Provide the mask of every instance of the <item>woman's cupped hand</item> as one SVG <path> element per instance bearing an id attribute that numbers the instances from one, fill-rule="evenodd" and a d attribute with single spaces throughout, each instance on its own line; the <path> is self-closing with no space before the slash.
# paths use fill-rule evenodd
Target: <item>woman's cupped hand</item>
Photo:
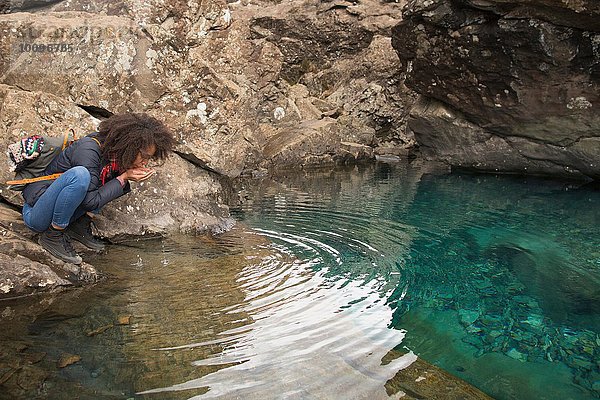
<path id="1" fill-rule="evenodd" d="M 119 176 L 123 179 L 138 182 L 142 181 L 149 178 L 151 176 L 156 172 L 154 169 L 145 167 L 136 167 L 127 170 Z"/>

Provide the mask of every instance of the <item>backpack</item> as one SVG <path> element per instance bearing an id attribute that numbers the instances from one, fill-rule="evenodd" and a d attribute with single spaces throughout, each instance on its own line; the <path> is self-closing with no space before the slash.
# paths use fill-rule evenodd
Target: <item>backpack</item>
<path id="1" fill-rule="evenodd" d="M 34 135 L 23 138 L 19 141 L 8 146 L 7 154 L 9 159 L 9 169 L 15 172 L 14 180 L 7 181 L 6 183 L 11 190 L 22 191 L 26 184 L 39 181 L 57 179 L 61 174 L 44 175 L 44 172 L 48 166 L 62 151 L 76 140 L 74 131 L 71 128 L 72 140 L 68 131 L 63 138 L 50 136 Z"/>

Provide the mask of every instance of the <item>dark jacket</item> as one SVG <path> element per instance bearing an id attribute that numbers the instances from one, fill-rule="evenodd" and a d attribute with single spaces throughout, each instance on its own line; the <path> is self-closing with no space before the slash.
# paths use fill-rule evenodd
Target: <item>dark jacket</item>
<path id="1" fill-rule="evenodd" d="M 108 164 L 108 160 L 103 159 L 99 145 L 93 138 L 98 134 L 94 133 L 78 140 L 68 147 L 49 164 L 45 171 L 45 175 L 63 172 L 76 166 L 84 166 L 90 173 L 91 178 L 87 193 L 81 205 L 85 210 L 90 211 L 96 210 L 102 207 L 109 202 L 117 198 L 130 191 L 130 186 L 128 182 L 123 188 L 115 175 L 102 186 L 100 176 L 103 167 Z M 33 206 L 53 181 L 41 181 L 28 184 L 22 191 L 24 199 L 29 205 Z"/>

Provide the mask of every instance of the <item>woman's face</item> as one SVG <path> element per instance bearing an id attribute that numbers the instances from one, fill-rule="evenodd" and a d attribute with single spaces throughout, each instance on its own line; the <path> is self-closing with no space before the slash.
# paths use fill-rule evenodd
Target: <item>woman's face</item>
<path id="1" fill-rule="evenodd" d="M 140 150 L 133 164 L 133 168 L 141 168 L 146 167 L 148 163 L 152 158 L 154 155 L 156 151 L 156 147 L 153 143 L 151 146 L 145 149 Z"/>

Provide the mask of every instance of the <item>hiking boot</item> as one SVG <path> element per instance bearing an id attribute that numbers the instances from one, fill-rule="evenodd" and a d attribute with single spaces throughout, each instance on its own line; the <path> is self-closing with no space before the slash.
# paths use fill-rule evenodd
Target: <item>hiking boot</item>
<path id="1" fill-rule="evenodd" d="M 97 239 L 93 236 L 91 227 L 92 219 L 86 214 L 85 214 L 74 222 L 69 225 L 65 231 L 66 235 L 71 239 L 77 241 L 90 249 L 97 251 L 101 251 L 105 249 L 105 245 L 101 241 Z"/>
<path id="2" fill-rule="evenodd" d="M 68 263 L 81 264 L 82 258 L 76 254 L 70 242 L 63 231 L 55 229 L 52 226 L 40 235 L 38 242 L 43 248 L 56 257 Z"/>

